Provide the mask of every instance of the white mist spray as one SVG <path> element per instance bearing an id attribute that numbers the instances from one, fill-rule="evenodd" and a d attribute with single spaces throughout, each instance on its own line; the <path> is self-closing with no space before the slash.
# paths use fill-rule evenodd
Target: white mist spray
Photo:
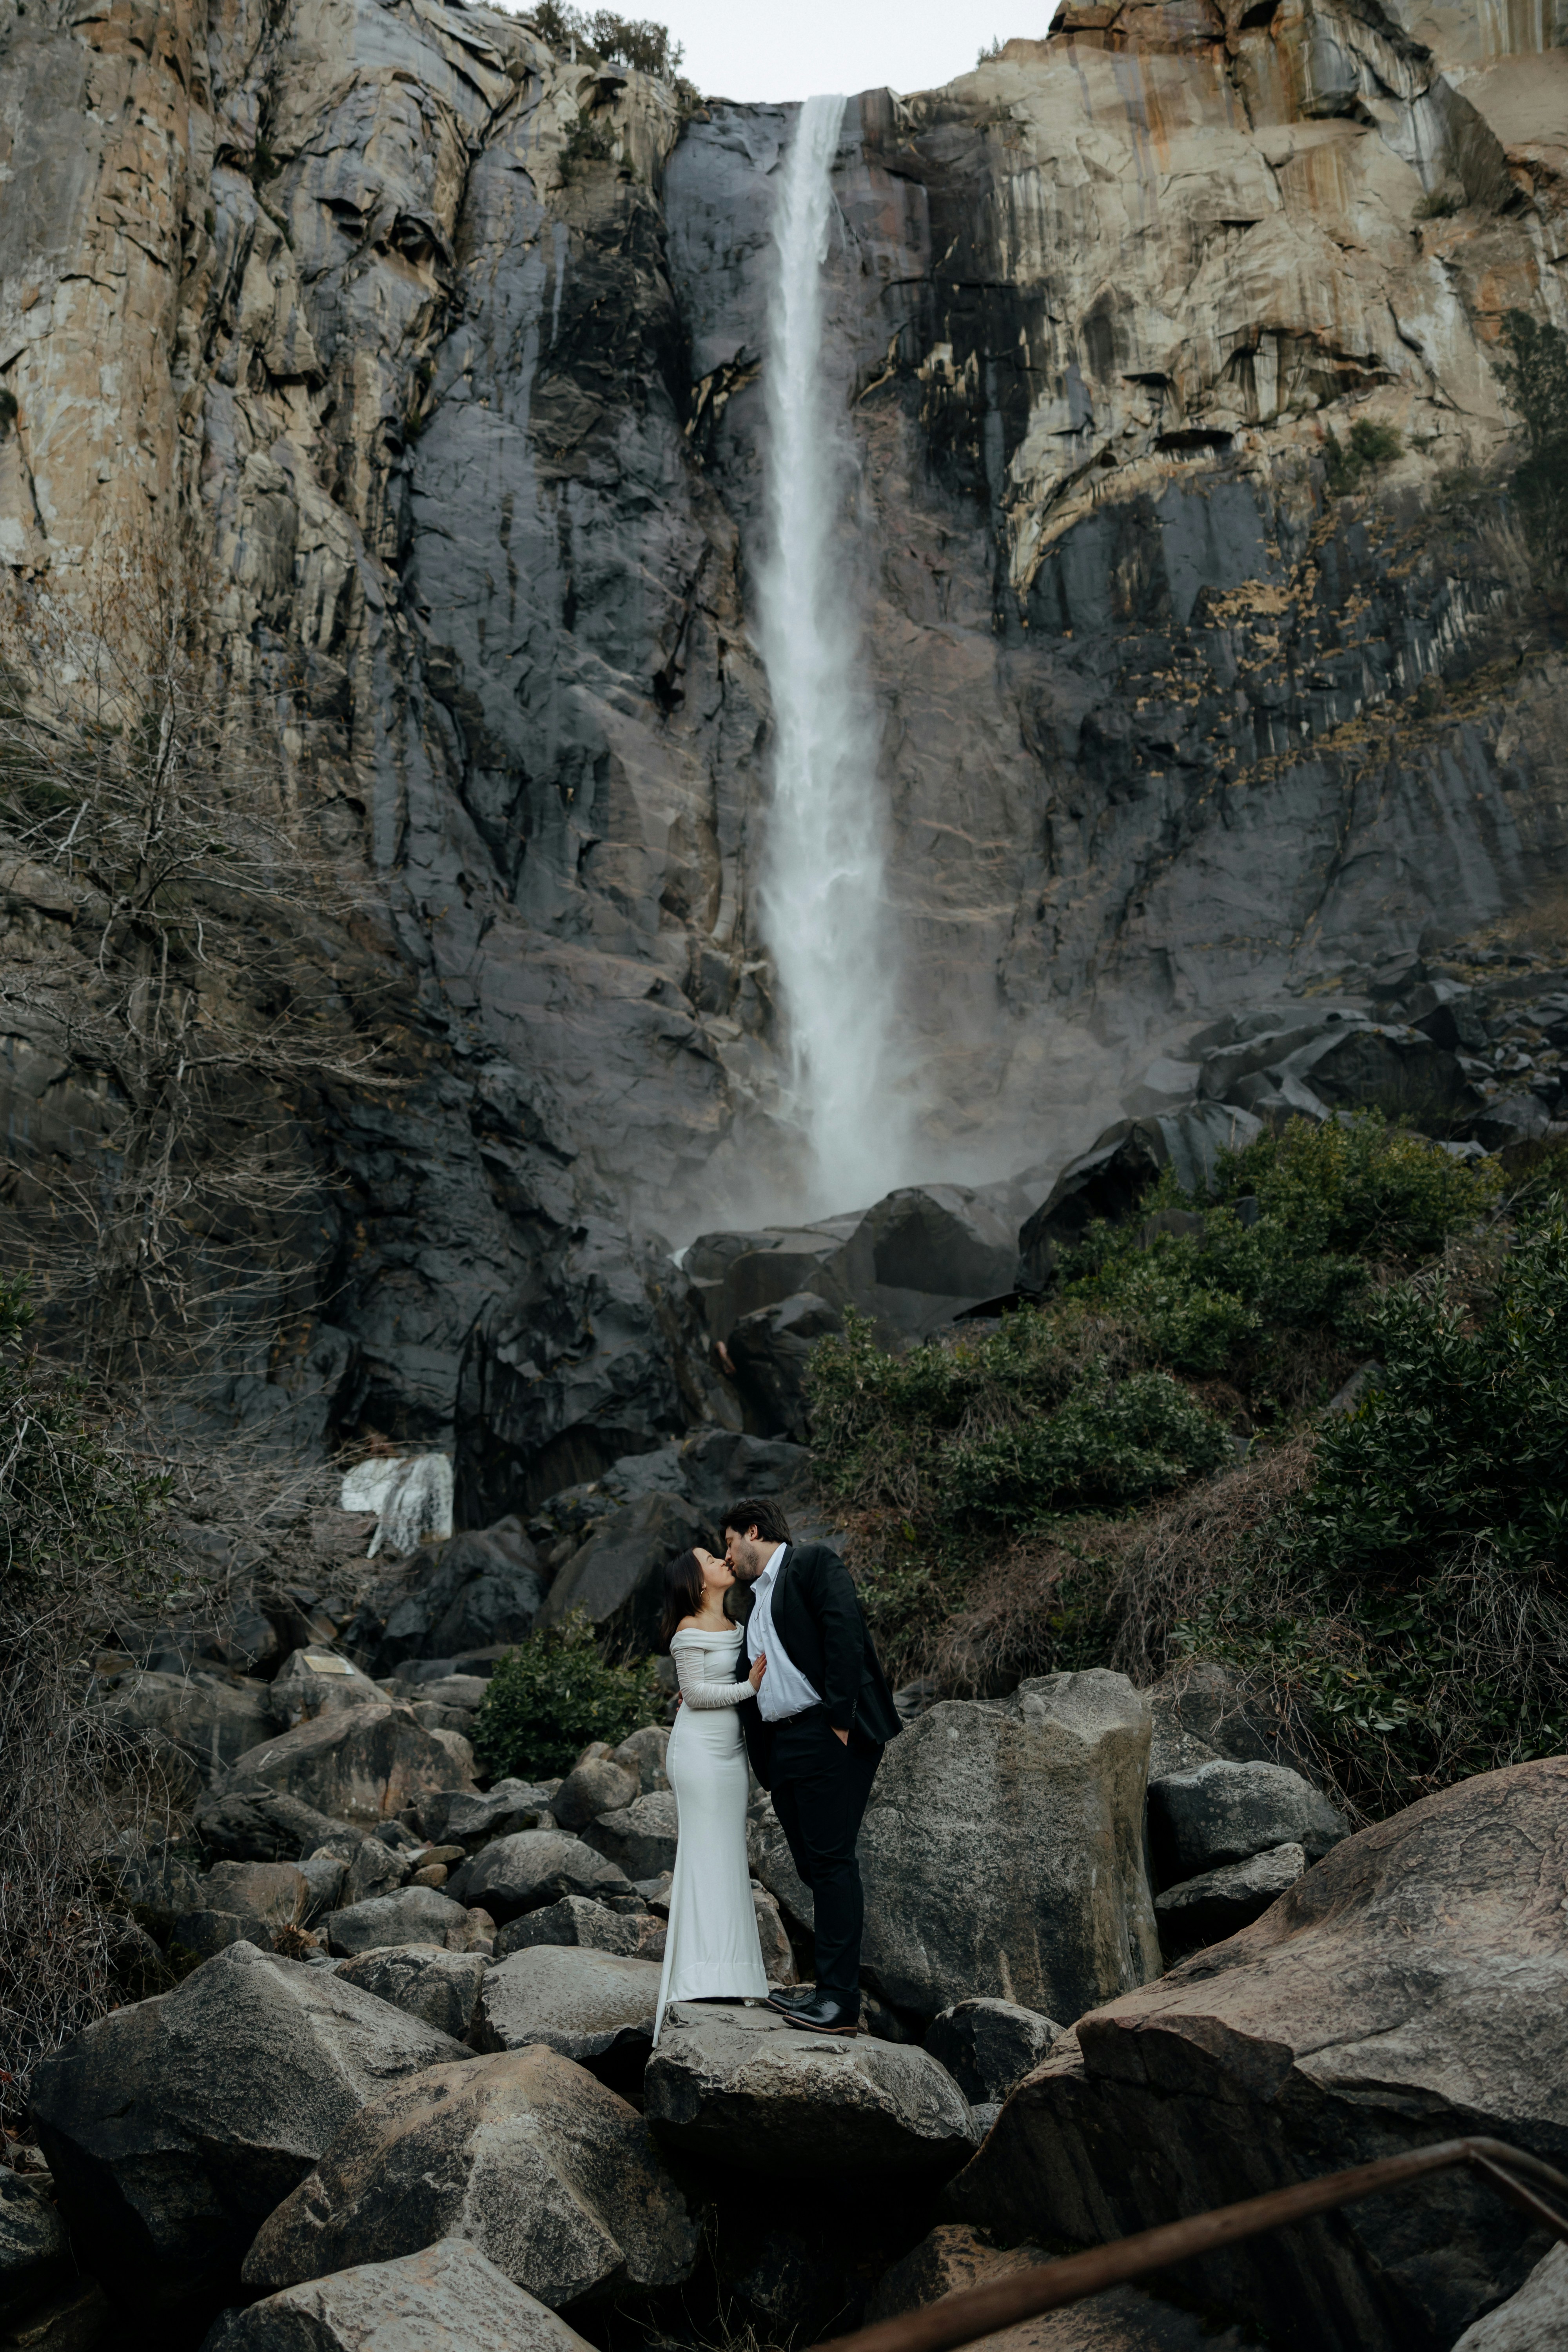
<path id="1" fill-rule="evenodd" d="M 768 557 L 760 578 L 761 643 L 775 715 L 772 790 L 762 883 L 762 916 L 776 973 L 790 1067 L 790 1114 L 804 1132 L 811 1155 L 809 1214 L 859 1208 L 908 1178 L 910 1125 L 896 1048 L 900 977 L 896 939 L 887 903 L 875 716 L 861 677 L 854 580 L 837 530 L 850 459 L 824 358 L 825 261 L 834 209 L 830 178 L 845 104 L 840 97 L 807 100 L 783 172 L 774 231 L 766 369 Z"/>

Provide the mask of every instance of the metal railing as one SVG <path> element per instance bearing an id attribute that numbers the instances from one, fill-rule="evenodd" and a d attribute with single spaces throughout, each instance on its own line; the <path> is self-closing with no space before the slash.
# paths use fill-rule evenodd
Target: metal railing
<path id="1" fill-rule="evenodd" d="M 1522 2210 L 1538 2226 L 1568 2242 L 1568 2179 L 1541 2159 L 1490 2138 L 1467 2137 L 1352 2168 L 1146 2231 L 1098 2248 L 944 2296 L 938 2302 L 833 2340 L 821 2352 L 947 2352 L 1008 2326 L 1175 2263 L 1462 2165 L 1469 2168 Z M 1541 2187 L 1553 2191 L 1565 2210 L 1557 2210 L 1535 2192 Z"/>

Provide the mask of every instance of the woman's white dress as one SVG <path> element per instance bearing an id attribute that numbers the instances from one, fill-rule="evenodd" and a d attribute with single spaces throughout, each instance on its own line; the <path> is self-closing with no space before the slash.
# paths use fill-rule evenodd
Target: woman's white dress
<path id="1" fill-rule="evenodd" d="M 768 1989 L 750 1885 L 745 1831 L 748 1771 L 737 1706 L 753 1698 L 749 1683 L 734 1676 L 743 1634 L 739 1628 L 726 1633 L 679 1632 L 669 1645 L 684 1697 L 669 1738 L 665 1768 L 678 1803 L 679 1838 L 655 2034 L 656 2042 L 669 2001 L 706 1997 L 765 1998 Z"/>

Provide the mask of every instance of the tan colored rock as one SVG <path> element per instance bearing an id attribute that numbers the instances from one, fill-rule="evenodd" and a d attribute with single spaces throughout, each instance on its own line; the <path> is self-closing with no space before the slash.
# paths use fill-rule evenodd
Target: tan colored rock
<path id="1" fill-rule="evenodd" d="M 980 2154 L 947 2191 L 945 2213 L 1004 2237 L 1022 2235 L 1041 2212 L 1068 2242 L 1093 2244 L 1299 2179 L 1464 2133 L 1490 2134 L 1568 2169 L 1568 2136 L 1560 2093 L 1568 2061 L 1568 1762 L 1554 1758 L 1465 1781 L 1338 1845 L 1253 1925 L 1153 1983 L 1086 2016 L 1010 2096 Z M 1331 2219 L 1230 2249 L 1194 2268 L 1194 2291 L 1262 2323 L 1289 2346 L 1390 2352 L 1416 2344 L 1443 2347 L 1519 2281 L 1528 2225 L 1486 2187 L 1460 2170 L 1405 2198 L 1368 2199 Z"/>
<path id="2" fill-rule="evenodd" d="M 1215 2333 L 1205 2316 L 1177 2307 L 1135 2287 L 1121 2287 L 973 2339 L 986 2352 L 1242 2352 L 1247 2338 L 1235 2327 Z M 895 2317 L 942 2300 L 944 2296 L 990 2284 L 1052 2259 L 1047 2251 L 1026 2242 L 1003 2252 L 963 2225 L 940 2225 L 886 2274 L 868 2302 L 867 2323 Z"/>

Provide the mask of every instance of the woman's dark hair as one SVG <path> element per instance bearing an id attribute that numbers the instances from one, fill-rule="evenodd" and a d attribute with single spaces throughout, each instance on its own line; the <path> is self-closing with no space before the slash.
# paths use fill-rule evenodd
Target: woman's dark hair
<path id="1" fill-rule="evenodd" d="M 658 1647 L 666 1653 L 684 1616 L 700 1614 L 703 1604 L 702 1571 L 695 1551 L 689 1549 L 668 1560 L 664 1567 L 664 1607 L 658 1632 Z"/>

